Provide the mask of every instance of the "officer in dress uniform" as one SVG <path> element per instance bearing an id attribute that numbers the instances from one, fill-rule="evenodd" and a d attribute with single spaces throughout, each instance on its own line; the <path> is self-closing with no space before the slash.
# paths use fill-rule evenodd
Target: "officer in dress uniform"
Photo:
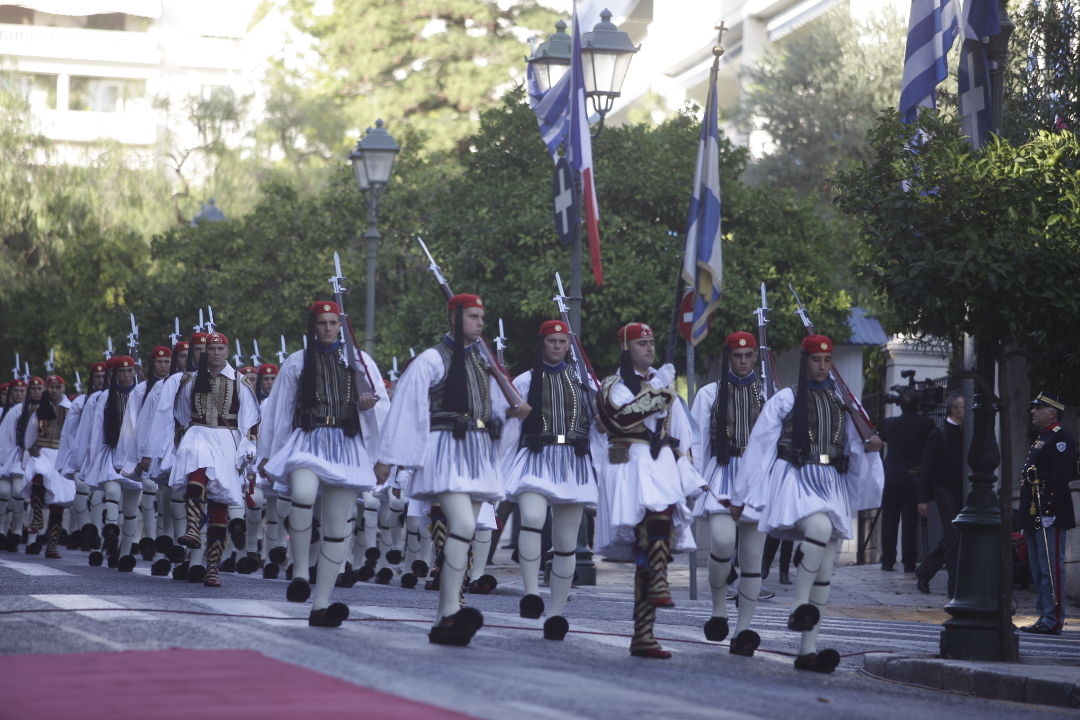
<path id="1" fill-rule="evenodd" d="M 1026 458 L 1022 478 L 1020 501 L 1020 524 L 1029 544 L 1028 558 L 1037 594 L 1036 609 L 1040 617 L 1034 624 L 1019 628 L 1024 632 L 1049 635 L 1060 635 L 1064 622 L 1064 597 L 1066 532 L 1076 526 L 1069 485 L 1076 472 L 1076 447 L 1074 438 L 1061 424 L 1065 406 L 1060 395 L 1042 391 L 1031 404 L 1032 424 L 1040 431 Z"/>

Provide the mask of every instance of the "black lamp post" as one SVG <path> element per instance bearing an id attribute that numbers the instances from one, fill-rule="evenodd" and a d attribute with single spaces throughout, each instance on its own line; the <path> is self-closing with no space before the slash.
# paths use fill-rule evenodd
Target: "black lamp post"
<path id="1" fill-rule="evenodd" d="M 384 127 L 381 119 L 376 121 L 376 127 L 367 129 L 366 133 L 349 156 L 353 169 L 358 188 L 364 194 L 368 207 L 368 227 L 364 236 L 367 241 L 367 276 L 364 349 L 370 355 L 374 355 L 375 321 L 375 293 L 377 245 L 381 236 L 377 228 L 377 215 L 379 203 L 385 191 L 391 175 L 395 158 L 400 148 Z"/>
<path id="2" fill-rule="evenodd" d="M 639 48 L 634 46 L 628 35 L 610 21 L 612 14 L 606 8 L 601 14 L 601 21 L 595 25 L 593 31 L 584 34 L 581 39 L 585 90 L 594 110 L 600 117 L 596 134 L 602 130 L 605 118 L 619 96 L 632 58 Z"/>
<path id="3" fill-rule="evenodd" d="M 571 61 L 572 45 L 572 38 L 565 32 L 567 25 L 562 19 L 555 24 L 556 32 L 545 42 L 540 44 L 526 61 L 535 69 L 535 76 L 540 93 L 545 93 L 558 82 L 569 69 Z"/>

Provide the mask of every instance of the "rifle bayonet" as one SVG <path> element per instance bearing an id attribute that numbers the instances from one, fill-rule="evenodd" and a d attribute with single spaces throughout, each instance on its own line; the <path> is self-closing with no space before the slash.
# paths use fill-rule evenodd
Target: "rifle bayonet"
<path id="1" fill-rule="evenodd" d="M 250 358 L 252 362 L 254 367 L 258 368 L 262 363 L 257 340 L 253 340 L 253 347 L 254 351 Z"/>

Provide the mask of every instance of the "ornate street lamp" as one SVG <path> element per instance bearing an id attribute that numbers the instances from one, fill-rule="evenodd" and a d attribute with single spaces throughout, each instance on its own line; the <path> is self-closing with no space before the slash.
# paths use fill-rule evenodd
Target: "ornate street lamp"
<path id="1" fill-rule="evenodd" d="M 364 195 L 368 206 L 368 227 L 364 236 L 367 241 L 367 278 L 365 324 L 365 351 L 370 355 L 374 355 L 375 319 L 375 282 L 377 245 L 381 237 L 377 228 L 377 215 L 379 203 L 385 191 L 391 175 L 395 158 L 400 149 L 392 137 L 383 127 L 382 119 L 376 121 L 376 127 L 367 129 L 365 136 L 359 140 L 356 147 L 349 156 L 358 188 Z"/>
<path id="2" fill-rule="evenodd" d="M 610 21 L 612 14 L 606 8 L 601 14 L 601 21 L 595 25 L 592 31 L 583 35 L 581 39 L 585 90 L 594 110 L 600 117 L 597 135 L 601 130 L 606 116 L 621 93 L 621 89 L 633 55 L 641 48 L 635 47 L 628 34 L 620 30 Z"/>
<path id="3" fill-rule="evenodd" d="M 565 32 L 567 25 L 562 19 L 555 24 L 556 32 L 545 42 L 540 44 L 526 61 L 534 67 L 534 73 L 539 91 L 545 93 L 558 82 L 569 69 L 571 61 L 572 43 L 571 37 Z"/>

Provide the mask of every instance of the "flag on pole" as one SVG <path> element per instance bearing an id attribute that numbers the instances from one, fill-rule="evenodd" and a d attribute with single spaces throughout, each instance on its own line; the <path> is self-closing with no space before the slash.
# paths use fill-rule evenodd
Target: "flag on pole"
<path id="1" fill-rule="evenodd" d="M 967 0 L 963 10 L 963 17 L 961 25 L 961 53 L 958 77 L 958 90 L 962 132 L 977 149 L 987 142 L 990 132 L 990 117 L 991 99 L 989 75 L 989 60 L 984 39 L 997 34 L 1001 31 L 996 0 Z"/>
<path id="2" fill-rule="evenodd" d="M 721 203 L 719 173 L 719 138 L 716 81 L 717 66 L 715 62 L 710 75 L 710 83 L 695 169 L 693 194 L 690 203 L 686 241 L 681 276 L 693 292 L 691 341 L 695 346 L 707 336 L 709 315 L 720 305 L 722 286 Z"/>
<path id="3" fill-rule="evenodd" d="M 915 122 L 920 107 L 936 108 L 936 86 L 948 77 L 947 55 L 953 44 L 959 29 L 959 0 L 912 0 L 899 111 L 905 115 L 905 122 Z"/>
<path id="4" fill-rule="evenodd" d="M 572 168 L 581 174 L 582 217 L 586 224 L 589 252 L 596 286 L 601 286 L 603 281 L 600 241 L 598 226 L 599 219 L 593 172 L 593 163 L 585 89 L 578 16 L 574 12 L 573 32 L 570 76 L 570 101 L 568 159 Z"/>
<path id="5" fill-rule="evenodd" d="M 530 107 L 536 115 L 542 137 L 552 158 L 557 162 L 559 148 L 567 136 L 569 127 L 570 85 L 571 73 L 566 72 L 555 85 L 545 92 L 540 91 L 533 66 L 529 63 L 526 73 Z"/>

